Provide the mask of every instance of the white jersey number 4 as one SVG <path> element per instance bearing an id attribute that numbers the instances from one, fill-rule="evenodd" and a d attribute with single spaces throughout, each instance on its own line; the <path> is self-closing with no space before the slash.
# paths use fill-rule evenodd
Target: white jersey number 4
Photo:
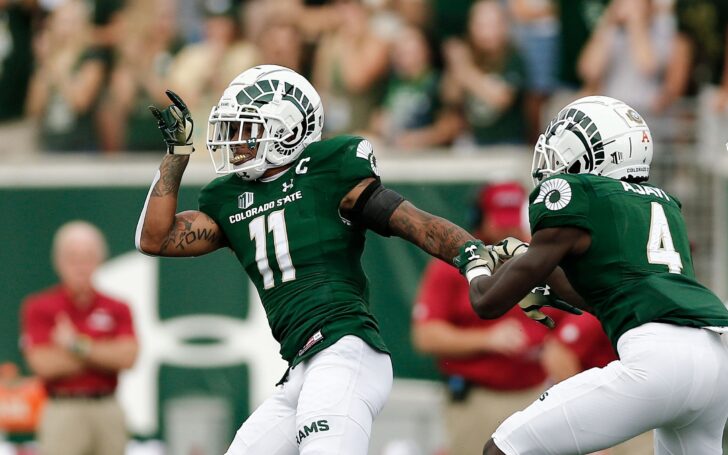
<path id="1" fill-rule="evenodd" d="M 680 273 L 683 267 L 680 255 L 675 249 L 666 216 L 663 208 L 661 204 L 657 202 L 651 202 L 651 218 L 649 236 L 647 247 L 647 257 L 649 263 L 666 265 L 670 273 Z"/>
<path id="2" fill-rule="evenodd" d="M 274 287 L 274 279 L 273 272 L 270 267 L 267 254 L 267 233 L 272 232 L 273 236 L 275 254 L 279 269 L 282 274 L 282 282 L 292 281 L 296 279 L 296 272 L 291 259 L 287 232 L 284 214 L 284 209 L 270 213 L 267 218 L 268 220 L 268 227 L 266 231 L 266 216 L 262 215 L 252 220 L 249 225 L 250 237 L 255 243 L 255 258 L 258 269 L 262 276 L 265 290 Z"/>

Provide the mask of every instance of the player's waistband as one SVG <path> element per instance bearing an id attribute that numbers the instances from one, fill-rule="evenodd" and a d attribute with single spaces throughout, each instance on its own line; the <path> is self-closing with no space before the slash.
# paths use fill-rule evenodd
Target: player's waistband
<path id="1" fill-rule="evenodd" d="M 666 345 L 673 343 L 686 344 L 690 344 L 720 340 L 719 335 L 722 333 L 716 331 L 717 327 L 697 327 L 678 325 L 661 322 L 649 322 L 629 330 L 620 337 L 617 343 L 617 350 L 622 357 L 625 343 L 639 343 L 643 340 L 650 342 L 654 342 L 655 340 Z"/>

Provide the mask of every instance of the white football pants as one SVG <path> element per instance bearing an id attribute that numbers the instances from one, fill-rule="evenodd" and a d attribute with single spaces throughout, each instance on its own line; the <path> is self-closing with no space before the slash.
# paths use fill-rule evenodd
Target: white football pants
<path id="1" fill-rule="evenodd" d="M 276 392 L 256 409 L 238 431 L 226 455 L 294 455 L 298 454 L 335 455 L 344 454 L 367 455 L 372 422 L 384 405 L 391 390 L 393 378 L 392 364 L 389 355 L 376 351 L 357 336 L 345 336 L 334 344 L 290 370 L 288 380 L 277 388 Z"/>
<path id="2" fill-rule="evenodd" d="M 656 323 L 648 323 L 625 333 L 617 342 L 620 359 L 603 368 L 590 369 L 555 385 L 526 409 L 511 416 L 493 434 L 494 443 L 507 455 L 554 455 L 585 454 L 610 447 L 654 428 L 655 455 L 722 455 L 722 436 L 728 415 L 728 342 L 718 334 L 707 330 Z"/>

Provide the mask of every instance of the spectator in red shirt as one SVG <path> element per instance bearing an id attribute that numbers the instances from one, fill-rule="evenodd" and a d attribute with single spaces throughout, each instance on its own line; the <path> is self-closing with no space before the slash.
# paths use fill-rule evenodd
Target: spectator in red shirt
<path id="1" fill-rule="evenodd" d="M 421 284 L 413 316 L 413 339 L 416 350 L 437 356 L 439 367 L 445 377 L 450 397 L 445 416 L 450 444 L 449 455 L 472 454 L 482 452 L 482 434 L 491 434 L 505 418 L 533 402 L 543 391 L 545 375 L 539 360 L 542 343 L 547 331 L 545 327 L 529 319 L 518 306 L 496 320 L 482 320 L 473 311 L 470 304 L 468 283 L 455 268 L 437 259 L 428 266 Z M 480 191 L 476 206 L 477 218 L 475 235 L 488 244 L 492 244 L 506 237 L 528 238 L 525 215 L 526 193 L 522 186 L 516 183 L 501 183 L 487 186 Z"/>
<path id="2" fill-rule="evenodd" d="M 39 455 L 122 455 L 125 450 L 127 434 L 123 413 L 114 396 L 119 372 L 132 366 L 137 356 L 138 348 L 134 333 L 130 311 L 126 305 L 94 290 L 91 277 L 106 257 L 106 245 L 103 235 L 95 226 L 79 220 L 63 225 L 56 233 L 53 244 L 54 267 L 60 279 L 59 285 L 28 297 L 22 306 L 22 346 L 25 357 L 31 369 L 43 382 L 49 397 L 38 428 Z"/>
<path id="3" fill-rule="evenodd" d="M 554 331 L 550 332 L 545 342 L 542 358 L 542 364 L 550 382 L 557 383 L 582 371 L 593 368 L 601 368 L 618 358 L 608 338 L 604 332 L 597 318 L 587 312 L 580 316 L 568 314 L 561 317 L 557 326 Z M 651 432 L 647 432 L 610 449 L 598 453 L 598 455 L 647 455 L 653 453 L 653 440 Z"/>
<path id="4" fill-rule="evenodd" d="M 568 314 L 562 317 L 559 324 L 547 339 L 542 357 L 542 364 L 551 382 L 557 383 L 582 371 L 592 368 L 601 368 L 618 358 L 599 322 L 593 315 L 586 313 L 580 316 Z"/>

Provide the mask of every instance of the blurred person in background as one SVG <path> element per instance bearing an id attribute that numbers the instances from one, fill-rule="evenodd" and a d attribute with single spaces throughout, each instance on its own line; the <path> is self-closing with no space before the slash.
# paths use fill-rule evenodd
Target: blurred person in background
<path id="1" fill-rule="evenodd" d="M 3 139 L 0 143 L 0 155 L 6 156 L 11 153 L 26 153 L 33 148 L 32 128 L 24 118 L 24 113 L 29 82 L 33 68 L 32 35 L 39 11 L 35 0 L 0 0 L 0 135 Z"/>
<path id="2" fill-rule="evenodd" d="M 559 30 L 558 49 L 558 76 L 559 88 L 545 103 L 542 109 L 541 118 L 550 119 L 554 117 L 563 106 L 573 101 L 581 96 L 583 83 L 577 69 L 579 59 L 585 46 L 597 25 L 610 0 L 555 0 Z M 545 123 L 540 128 L 545 128 Z"/>
<path id="3" fill-rule="evenodd" d="M 22 306 L 21 317 L 22 349 L 30 369 L 43 381 L 49 399 L 44 409 L 37 435 L 40 455 L 123 455 L 127 440 L 127 432 L 123 413 L 114 395 L 116 390 L 119 373 L 133 366 L 138 352 L 130 311 L 127 305 L 97 291 L 92 283 L 93 275 L 107 257 L 107 247 L 103 234 L 92 224 L 82 221 L 73 221 L 63 225 L 57 230 L 53 240 L 52 261 L 60 282 L 57 286 L 27 297 Z"/>
<path id="4" fill-rule="evenodd" d="M 387 81 L 384 99 L 381 108 L 376 111 L 372 119 L 372 130 L 385 145 L 402 151 L 442 146 L 452 141 L 461 129 L 461 118 L 450 110 L 442 108 L 439 100 L 440 90 L 440 73 L 433 67 L 432 54 L 425 36 L 421 30 L 407 25 L 398 35 L 391 48 L 392 71 Z"/>
<path id="5" fill-rule="evenodd" d="M 39 121 L 38 132 L 41 149 L 45 151 L 98 151 L 98 140 L 96 132 L 95 114 L 105 76 L 107 58 L 102 50 L 91 46 L 91 27 L 88 8 L 83 0 L 63 0 L 50 14 L 43 29 L 34 41 L 36 65 L 30 84 L 27 105 L 28 114 Z"/>
<path id="6" fill-rule="evenodd" d="M 381 100 L 383 81 L 388 69 L 388 46 L 386 42 L 374 34 L 370 26 L 370 11 L 362 0 L 337 0 L 335 4 L 340 21 L 333 30 L 323 35 L 316 51 L 313 73 L 313 83 L 320 91 L 327 114 L 324 135 L 334 135 L 344 133 L 360 132 L 367 129 L 372 115 Z"/>
<path id="7" fill-rule="evenodd" d="M 108 99 L 101 109 L 104 151 L 151 151 L 158 147 L 158 129 L 148 121 L 148 105 L 165 102 L 166 97 L 164 93 L 175 53 L 182 46 L 177 34 L 176 17 L 177 0 L 156 0 L 152 2 L 144 0 L 132 0 L 122 15 L 123 38 L 117 45 L 116 62 L 111 76 Z"/>
<path id="8" fill-rule="evenodd" d="M 567 314 L 560 318 L 558 326 L 548 334 L 544 346 L 541 361 L 550 383 L 557 383 L 588 369 L 606 367 L 609 363 L 618 359 L 614 350 L 598 319 L 589 313 L 578 315 Z M 653 438 L 651 432 L 647 432 L 609 449 L 597 453 L 601 455 L 651 455 L 653 451 Z"/>
<path id="9" fill-rule="evenodd" d="M 294 19 L 285 16 L 279 17 L 271 17 L 270 15 L 256 40 L 258 48 L 260 61 L 266 64 L 271 64 L 283 66 L 291 69 L 297 72 L 302 72 L 304 45 L 302 33 Z"/>
<path id="10" fill-rule="evenodd" d="M 584 82 L 586 92 L 618 98 L 641 112 L 660 111 L 660 97 L 670 55 L 673 36 L 675 32 L 675 21 L 669 4 L 665 4 L 659 0 L 613 0 L 606 10 L 579 58 L 578 71 Z"/>
<path id="11" fill-rule="evenodd" d="M 231 80 L 245 69 L 259 63 L 259 56 L 256 46 L 241 34 L 237 5 L 231 0 L 204 0 L 202 4 L 205 16 L 204 23 L 204 37 L 202 41 L 184 46 L 175 57 L 171 66 L 167 85 L 186 99 L 194 119 L 202 123 L 210 114 L 210 106 L 215 105 L 219 96 Z M 205 141 L 205 128 L 198 128 L 196 140 Z"/>
<path id="12" fill-rule="evenodd" d="M 318 41 L 322 35 L 338 27 L 341 19 L 335 1 L 326 0 L 247 0 L 244 10 L 244 28 L 249 31 L 249 36 L 260 36 L 260 31 L 268 20 L 275 18 L 294 22 L 307 43 Z M 267 20 L 260 20 L 263 16 Z"/>
<path id="13" fill-rule="evenodd" d="M 18 365 L 12 362 L 2 362 L 0 366 L 0 432 L 7 434 L 32 434 L 36 431 L 46 399 L 46 393 L 42 381 L 33 376 L 22 376 Z M 22 455 L 21 452 L 15 455 Z"/>
<path id="14" fill-rule="evenodd" d="M 523 143 L 525 139 L 524 120 L 522 106 L 522 92 L 526 77 L 523 61 L 511 41 L 508 18 L 504 7 L 498 0 L 480 0 L 472 5 L 469 16 L 467 40 L 451 39 L 443 44 L 443 52 L 446 65 L 445 79 L 443 83 L 443 96 L 446 103 L 461 110 L 476 146 Z"/>
<path id="15" fill-rule="evenodd" d="M 391 0 L 387 4 L 392 15 L 396 17 L 403 25 L 415 27 L 421 30 L 425 33 L 429 35 L 431 31 L 432 23 L 432 2 L 428 0 Z"/>
<path id="16" fill-rule="evenodd" d="M 468 15 L 473 2 L 473 0 L 430 0 L 432 11 L 432 17 L 436 19 L 437 25 L 433 27 L 434 37 L 436 41 L 441 43 L 451 38 L 463 37 L 467 32 Z"/>
<path id="17" fill-rule="evenodd" d="M 544 104 L 552 93 L 558 88 L 559 36 L 559 27 L 556 15 L 554 0 L 509 0 L 508 4 L 511 15 L 514 21 L 514 30 L 518 48 L 524 59 L 527 77 L 525 86 L 524 105 L 524 112 L 528 127 L 527 136 L 529 143 L 535 143 L 542 129 L 541 120 L 541 111 Z"/>
<path id="18" fill-rule="evenodd" d="M 728 2 L 721 0 L 676 0 L 676 10 L 678 29 L 663 97 L 663 104 L 665 109 L 681 97 L 687 98 L 688 102 L 677 103 L 677 110 L 683 106 L 693 107 L 692 100 L 696 99 L 697 120 L 695 124 L 697 131 L 693 132 L 697 139 L 701 162 L 708 162 L 724 158 L 726 138 L 725 128 L 728 123 Z M 695 186 L 684 177 L 671 182 L 675 191 L 679 191 L 683 198 L 687 195 L 695 194 Z"/>
<path id="19" fill-rule="evenodd" d="M 558 14 L 559 30 L 559 63 L 558 78 L 563 89 L 568 92 L 564 97 L 573 99 L 579 96 L 574 93 L 582 88 L 582 81 L 577 69 L 578 62 L 583 49 L 597 25 L 610 0 L 556 0 L 556 9 Z M 561 107 L 560 100 L 553 100 L 558 105 L 557 110 Z"/>
<path id="20" fill-rule="evenodd" d="M 450 455 L 480 454 L 483 444 L 483 434 L 491 434 L 508 416 L 534 401 L 544 390 L 545 373 L 540 364 L 539 357 L 543 340 L 548 330 L 530 319 L 517 306 L 496 321 L 481 320 L 470 307 L 468 281 L 454 268 L 442 261 L 436 260 L 429 264 L 422 281 L 413 314 L 413 340 L 415 348 L 421 352 L 434 355 L 437 359 L 440 371 L 444 375 L 450 399 L 446 404 L 445 417 Z M 474 212 L 475 236 L 487 243 L 492 244 L 506 237 L 527 237 L 527 224 L 525 218 L 526 191 L 519 183 L 505 182 L 485 186 L 479 193 Z"/>
<path id="21" fill-rule="evenodd" d="M 108 50 L 110 53 L 124 36 L 122 16 L 126 7 L 130 0 L 86 0 L 88 6 L 92 12 L 91 20 L 92 24 L 92 42 L 95 47 L 99 47 Z"/>
<path id="22" fill-rule="evenodd" d="M 664 87 L 658 106 L 661 110 L 668 107 L 681 96 L 694 96 L 706 91 L 710 115 L 728 106 L 728 58 L 726 58 L 728 35 L 728 3 L 723 0 L 675 0 L 675 13 L 677 20 L 677 31 L 672 44 L 672 50 Z"/>
<path id="23" fill-rule="evenodd" d="M 582 315 L 566 315 L 561 318 L 557 327 L 547 336 L 542 356 L 542 363 L 548 378 L 553 383 L 557 383 L 578 373 L 593 368 L 601 368 L 618 358 L 608 338 L 604 332 L 598 320 L 592 315 L 587 313 Z"/>

